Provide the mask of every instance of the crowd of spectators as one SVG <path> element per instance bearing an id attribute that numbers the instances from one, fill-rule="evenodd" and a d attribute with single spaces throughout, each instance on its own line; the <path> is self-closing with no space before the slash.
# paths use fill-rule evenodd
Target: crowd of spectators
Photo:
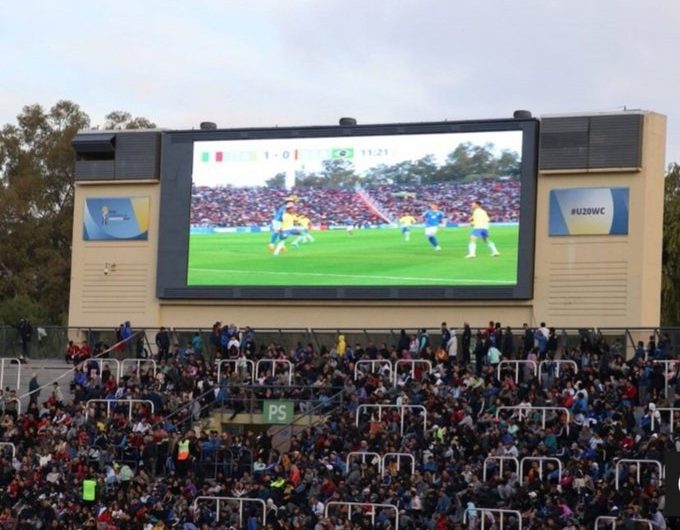
<path id="1" fill-rule="evenodd" d="M 371 199 L 368 203 L 358 190 L 306 188 L 287 190 L 259 187 L 215 187 L 197 186 L 193 188 L 191 215 L 191 226 L 235 227 L 240 226 L 269 226 L 275 210 L 285 203 L 286 197 L 295 195 L 300 199 L 296 209 L 307 216 L 315 226 L 345 225 L 349 221 L 356 225 L 368 225 L 385 224 L 389 221 L 395 222 L 404 214 L 419 216 L 428 209 L 432 203 L 437 203 L 450 222 L 468 222 L 470 214 L 470 201 L 474 199 L 481 201 L 493 222 L 515 222 L 519 220 L 520 183 L 518 179 L 507 178 L 506 180 L 486 179 L 415 186 L 409 185 L 384 185 L 364 188 L 363 192 Z"/>
<path id="2" fill-rule="evenodd" d="M 643 466 L 638 483 L 634 467 L 622 465 L 619 490 L 614 485 L 616 462 L 623 457 L 663 460 L 664 452 L 676 451 L 680 440 L 658 408 L 667 404 L 679 378 L 671 378 L 652 361 L 675 357 L 669 337 L 640 344 L 627 361 L 624 346 L 584 331 L 573 345 L 545 324 L 516 331 L 493 322 L 479 331 L 467 325 L 456 331 L 442 323 L 441 332 L 403 332 L 391 342 L 348 344 L 341 334 L 333 344 L 298 343 L 286 345 L 259 341 L 256 330 L 218 323 L 205 339 L 199 333 L 180 337 L 163 328 L 150 343 L 155 367 L 143 355 L 119 375 L 113 360 L 91 358 L 76 365 L 69 397 L 56 386 L 44 401 L 35 400 L 20 414 L 11 393 L 3 398 L 0 440 L 15 445 L 0 448 L 0 528 L 194 529 L 353 530 L 395 528 L 394 514 L 388 508 L 371 508 L 368 502 L 396 505 L 401 529 L 456 530 L 498 527 L 499 517 L 482 508 L 517 510 L 524 529 L 591 530 L 598 516 L 614 516 L 616 528 L 635 528 L 633 518 L 650 519 L 655 530 L 674 527 L 661 516 L 665 504 L 663 480 L 654 466 Z M 245 425 L 242 431 L 220 432 L 208 426 L 209 415 L 220 410 L 227 423 L 248 412 L 259 413 L 262 398 L 294 400 L 297 411 L 325 418 L 285 436 L 286 430 Z M 195 503 L 198 496 L 223 496 L 262 499 L 268 519 L 263 527 L 257 504 L 244 503 L 241 522 L 237 509 L 223 506 L 218 523 L 214 501 Z M 546 464 L 542 474 L 536 462 L 517 469 L 507 461 L 501 473 L 497 461 L 483 467 L 487 456 L 549 456 L 562 462 L 561 478 L 555 460 Z M 498 363 L 503 359 L 543 361 L 572 360 L 578 368 L 548 363 L 539 378 L 529 363 L 515 369 Z M 407 460 L 389 461 L 381 474 L 374 453 L 409 453 L 415 460 L 414 474 Z M 564 407 L 570 412 L 550 411 L 543 425 L 537 410 L 499 411 L 499 406 Z M 351 518 L 335 505 L 325 517 L 325 506 L 332 501 L 356 502 Z M 423 406 L 401 414 L 397 410 L 360 407 L 379 404 Z M 432 363 L 405 363 L 393 374 L 390 369 L 400 359 Z M 517 518 L 505 516 L 505 528 L 518 529 Z M 131 353 L 103 348 L 99 356 Z M 254 380 L 249 362 L 260 362 Z M 89 399 L 106 400 L 98 405 L 87 405 Z M 229 359 L 219 370 L 214 360 Z M 348 452 L 359 452 L 346 466 Z"/>

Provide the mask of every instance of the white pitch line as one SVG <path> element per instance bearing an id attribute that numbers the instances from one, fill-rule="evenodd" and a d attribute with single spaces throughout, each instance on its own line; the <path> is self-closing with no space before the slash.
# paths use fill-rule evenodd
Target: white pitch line
<path id="1" fill-rule="evenodd" d="M 190 268 L 190 271 L 197 271 L 221 273 L 232 273 L 239 274 L 243 273 L 254 274 L 262 274 L 292 276 L 333 277 L 338 278 L 375 279 L 406 281 L 420 281 L 443 282 L 466 282 L 475 283 L 506 284 L 511 285 L 511 282 L 499 280 L 477 279 L 436 278 L 422 277 L 396 276 L 374 275 L 341 274 L 333 273 L 314 273 L 294 272 L 272 271 L 239 270 L 231 269 Z"/>

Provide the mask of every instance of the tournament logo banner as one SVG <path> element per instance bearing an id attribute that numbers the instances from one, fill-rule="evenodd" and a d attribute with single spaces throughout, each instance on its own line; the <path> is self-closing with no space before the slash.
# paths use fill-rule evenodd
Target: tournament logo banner
<path id="1" fill-rule="evenodd" d="M 117 197 L 113 198 L 85 198 L 83 234 L 83 239 L 87 241 L 136 240 L 148 240 L 149 214 L 150 197 Z"/>
<path id="2" fill-rule="evenodd" d="M 555 189 L 550 191 L 549 224 L 549 236 L 598 235 L 628 235 L 629 203 L 629 188 L 571 188 L 569 189 Z"/>

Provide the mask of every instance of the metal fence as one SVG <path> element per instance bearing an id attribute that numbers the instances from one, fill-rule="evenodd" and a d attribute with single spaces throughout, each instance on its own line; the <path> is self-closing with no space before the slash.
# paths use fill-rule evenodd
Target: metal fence
<path id="1" fill-rule="evenodd" d="M 372 342 L 379 348 L 384 344 L 388 348 L 398 343 L 401 328 L 369 328 L 264 328 L 255 330 L 255 344 L 276 344 L 288 349 L 309 344 L 318 349 L 324 347 L 330 350 L 335 347 L 339 335 L 343 335 L 348 348 L 353 348 L 357 343 L 363 347 Z M 665 336 L 669 345 L 664 356 L 674 358 L 680 353 L 680 327 L 650 327 L 646 328 L 614 327 L 556 327 L 559 350 L 577 348 L 585 337 L 592 343 L 604 340 L 611 345 L 619 347 L 628 357 L 632 355 L 639 340 L 645 344 L 653 337 L 657 342 Z M 63 358 L 69 339 L 79 342 L 85 339 L 91 347 L 97 344 L 111 345 L 116 342 L 115 326 L 108 328 L 65 327 L 34 325 L 33 334 L 28 346 L 30 357 L 50 359 Z M 171 335 L 171 347 L 183 347 L 190 343 L 195 334 L 200 335 L 206 352 L 212 351 L 211 328 L 167 328 Z M 15 357 L 22 355 L 22 342 L 16 327 L 0 325 L 0 357 Z M 144 346 L 151 353 L 157 351 L 153 340 L 159 328 L 135 328 L 135 331 L 145 331 Z M 524 330 L 520 328 L 511 328 L 516 351 L 521 351 Z M 426 328 L 431 344 L 437 347 L 440 343 L 440 328 Z M 116 354 L 121 358 L 134 355 L 135 344 Z M 413 327 L 405 330 L 408 336 L 416 335 L 424 329 Z M 475 334 L 480 328 L 472 327 L 473 347 Z M 461 330 L 456 328 L 456 337 L 460 341 Z"/>

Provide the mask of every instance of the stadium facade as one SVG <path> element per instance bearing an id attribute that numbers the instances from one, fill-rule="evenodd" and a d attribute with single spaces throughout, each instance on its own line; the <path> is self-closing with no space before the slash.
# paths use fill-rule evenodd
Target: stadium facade
<path id="1" fill-rule="evenodd" d="M 523 130 L 521 201 L 517 198 L 521 224 L 514 288 L 417 287 L 405 282 L 405 288 L 366 285 L 344 289 L 322 283 L 311 289 L 296 288 L 296 276 L 286 269 L 279 274 L 291 283 L 233 290 L 227 277 L 219 285 L 188 285 L 190 234 L 215 231 L 209 221 L 198 227 L 190 215 L 191 175 L 202 161 L 197 142 L 224 142 L 276 137 L 278 130 L 114 131 L 83 131 L 73 140 L 77 155 L 69 325 L 73 327 L 106 327 L 129 320 L 139 327 L 204 327 L 217 320 L 238 322 L 261 328 L 325 328 L 329 325 L 348 328 L 431 326 L 443 320 L 483 325 L 490 315 L 510 326 L 547 321 L 575 328 L 596 320 L 601 326 L 653 327 L 659 324 L 666 119 L 653 112 L 631 111 L 605 114 L 552 115 L 514 125 L 512 119 L 493 122 L 494 130 Z M 400 192 L 389 184 L 389 201 L 365 189 L 356 192 L 369 214 L 380 221 L 374 227 L 362 218 L 359 230 L 390 226 L 392 213 L 400 213 L 393 200 L 425 189 Z M 288 129 L 289 137 L 361 136 L 366 128 L 354 126 Z M 209 153 L 204 161 L 228 162 L 229 151 Z M 451 270 L 464 266 L 464 254 L 446 258 Z M 460 123 L 474 131 L 489 129 L 487 121 Z M 410 245 L 428 246 L 417 225 Z M 352 156 L 353 150 L 331 148 L 329 158 Z M 458 131 L 456 122 L 421 126 Z M 339 219 L 327 227 L 312 218 L 315 229 L 341 228 Z M 248 232 L 268 231 L 265 221 L 254 223 Z M 261 236 L 263 259 L 274 259 L 266 251 L 267 232 Z M 219 226 L 221 232 L 242 232 L 244 227 Z M 439 204 L 462 199 L 440 196 Z M 400 134 L 406 126 L 394 126 L 390 130 Z M 499 176 L 495 183 L 502 192 L 503 180 Z M 379 152 L 372 147 L 365 149 L 369 156 Z M 500 220 L 512 221 L 512 213 Z"/>

